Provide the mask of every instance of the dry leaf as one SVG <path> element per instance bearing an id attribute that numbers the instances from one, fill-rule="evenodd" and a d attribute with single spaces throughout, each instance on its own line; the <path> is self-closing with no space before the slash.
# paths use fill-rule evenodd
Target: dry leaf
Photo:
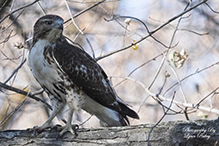
<path id="1" fill-rule="evenodd" d="M 170 61 L 174 64 L 175 67 L 179 69 L 180 68 L 184 65 L 186 59 L 187 61 L 188 57 L 188 56 L 185 50 L 183 48 L 180 53 L 176 51 L 172 51 L 169 56 Z"/>

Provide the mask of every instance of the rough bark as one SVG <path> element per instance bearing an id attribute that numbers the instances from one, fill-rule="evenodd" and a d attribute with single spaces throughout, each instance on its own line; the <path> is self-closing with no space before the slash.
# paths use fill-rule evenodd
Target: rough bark
<path id="1" fill-rule="evenodd" d="M 14 130 L 0 131 L 0 146 L 17 145 L 26 145 L 30 146 L 41 145 L 46 145 L 57 146 L 61 145 L 94 146 L 99 146 L 103 145 L 114 146 L 123 146 L 127 145 L 140 146 L 144 146 L 148 144 L 148 135 L 151 129 L 155 125 L 147 124 L 139 125 L 127 127 L 118 127 L 90 129 L 84 129 L 82 128 L 77 131 L 78 136 L 74 137 L 71 133 L 67 133 L 61 137 L 57 138 L 58 130 L 54 128 L 49 130 L 46 130 L 39 134 L 36 133 L 33 129 L 21 130 Z M 155 127 L 152 132 L 150 138 L 150 142 L 152 146 L 156 146 L 163 145 L 161 146 L 178 145 L 183 145 L 194 146 L 198 145 L 205 146 L 210 146 L 208 145 L 216 146 L 219 140 L 219 119 L 215 120 L 206 120 L 190 122 L 181 121 L 173 122 L 162 123 Z"/>

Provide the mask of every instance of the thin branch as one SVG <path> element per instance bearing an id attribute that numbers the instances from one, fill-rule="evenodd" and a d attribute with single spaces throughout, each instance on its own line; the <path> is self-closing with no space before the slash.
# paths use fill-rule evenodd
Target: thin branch
<path id="1" fill-rule="evenodd" d="M 173 112 L 174 115 L 178 114 L 182 114 L 182 111 L 178 111 L 178 112 L 172 109 L 170 109 L 165 105 L 163 104 L 161 99 L 159 99 L 158 95 L 160 94 L 155 94 L 158 96 L 155 97 L 151 96 L 158 104 L 162 106 L 163 111 L 165 112 L 165 109 L 169 109 L 169 111 Z"/>
<path id="2" fill-rule="evenodd" d="M 65 0 L 66 6 L 68 10 L 71 17 L 71 19 L 74 25 L 81 34 L 85 36 L 85 38 L 89 45 L 91 49 L 93 56 L 94 59 L 95 57 L 95 55 L 94 50 L 90 42 L 87 37 L 83 32 L 77 25 L 75 21 L 73 16 L 72 16 L 70 8 L 66 0 Z"/>
<path id="3" fill-rule="evenodd" d="M 73 16 L 73 18 L 75 18 L 79 16 L 93 8 L 106 1 L 107 0 L 103 0 L 99 2 L 94 4 L 94 5 L 91 6 L 81 11 Z M 66 23 L 72 20 L 72 18 L 70 18 L 63 23 Z M 66 0 L 66 1 L 67 1 L 68 0 Z"/>
<path id="4" fill-rule="evenodd" d="M 13 35 L 12 34 L 13 30 L 12 29 L 9 33 L 9 35 L 1 42 L 0 43 L 1 44 L 5 43 L 11 38 L 17 34 Z M 11 35 L 12 35 L 12 36 L 11 37 Z"/>
<path id="5" fill-rule="evenodd" d="M 41 99 L 33 95 L 32 94 L 22 90 L 16 88 L 5 84 L 1 82 L 0 81 L 0 86 L 1 87 L 5 89 L 16 92 L 17 93 L 27 96 L 37 101 L 42 103 L 48 108 L 52 110 L 52 107 L 47 103 Z M 1 90 L 1 88 L 0 88 L 0 92 Z"/>
<path id="6" fill-rule="evenodd" d="M 42 6 L 39 0 L 38 2 L 37 2 L 42 11 L 45 16 L 46 14 L 46 12 Z"/>
<path id="7" fill-rule="evenodd" d="M 24 8 L 14 19 L 12 23 L 6 28 L 4 30 L 0 31 L 0 33 L 4 32 L 10 28 L 17 20 L 20 15 L 24 12 Z"/>
<path id="8" fill-rule="evenodd" d="M 216 92 L 219 88 L 218 86 L 216 89 L 215 89 L 210 93 L 198 102 L 195 106 L 195 107 L 199 107 L 200 104 L 207 98 L 212 94 Z"/>
<path id="9" fill-rule="evenodd" d="M 141 23 L 145 28 L 148 33 L 150 33 L 150 32 L 146 24 L 141 20 L 135 17 L 129 16 L 115 16 L 111 19 L 108 19 L 104 18 L 105 20 L 109 22 L 110 21 L 116 20 L 120 18 L 129 18 L 137 21 Z"/>
<path id="10" fill-rule="evenodd" d="M 16 0 L 12 0 L 11 5 L 9 11 L 10 13 L 14 7 L 15 1 Z"/>
<path id="11" fill-rule="evenodd" d="M 166 51 L 165 51 L 161 53 L 151 59 L 137 67 L 128 74 L 128 77 L 132 75 L 134 72 L 142 67 L 152 61 L 154 61 L 159 57 L 163 55 Z"/>
<path id="12" fill-rule="evenodd" d="M 169 65 L 177 80 L 179 84 L 181 93 L 182 93 L 184 100 L 184 102 L 187 102 L 185 94 L 182 86 L 181 81 L 179 77 L 179 76 L 175 70 L 175 69 L 168 60 Z"/>
<path id="13" fill-rule="evenodd" d="M 171 107 L 175 97 L 176 92 L 175 91 L 171 100 L 171 102 L 168 108 L 164 113 L 162 117 L 160 119 L 151 129 L 148 135 L 148 140 L 147 138 L 148 144 L 148 146 L 151 146 L 150 141 L 150 136 L 153 130 L 163 119 L 167 114 Z"/>
<path id="14" fill-rule="evenodd" d="M 3 126 L 6 121 L 13 116 L 16 112 L 17 111 L 23 106 L 27 98 L 25 97 L 17 107 L 6 116 L 5 117 L 0 123 L 0 127 Z M 29 93 L 29 92 L 28 91 L 28 93 Z M 27 94 L 27 96 L 28 96 L 28 95 Z"/>
<path id="15" fill-rule="evenodd" d="M 13 71 L 11 75 L 4 83 L 5 85 L 15 74 L 15 73 L 19 72 L 18 71 L 23 65 L 26 61 L 26 57 L 25 60 Z"/>
<path id="16" fill-rule="evenodd" d="M 189 121 L 189 119 L 187 111 L 188 107 L 185 107 L 184 113 L 187 121 Z"/>
<path id="17" fill-rule="evenodd" d="M 14 63 L 16 64 L 16 62 L 14 60 L 18 59 L 16 58 L 17 59 L 12 58 L 12 59 L 7 56 L 1 49 L 0 51 L 3 55 L 3 56 L 7 57 L 6 58 L 2 60 L 9 60 Z M 21 57 L 20 55 L 19 58 Z"/>
<path id="18" fill-rule="evenodd" d="M 90 115 L 87 119 L 79 124 L 79 126 L 82 126 L 83 125 L 90 120 L 93 115 Z"/>
<path id="19" fill-rule="evenodd" d="M 148 26 L 141 20 L 135 17 L 129 16 L 115 16 L 111 19 L 108 19 L 104 18 L 104 20 L 108 22 L 111 21 L 116 20 L 120 18 L 128 18 L 133 19 L 139 22 L 143 25 L 147 32 L 148 33 L 150 33 Z M 157 39 L 151 35 L 150 37 L 155 40 L 155 41 L 159 43 L 166 48 L 168 48 L 168 46 L 167 46 Z M 125 30 L 129 30 L 121 24 L 117 21 Z"/>
<path id="20" fill-rule="evenodd" d="M 163 55 L 166 51 L 164 51 L 164 52 L 156 56 L 142 64 L 134 69 L 129 73 L 127 77 L 130 77 L 133 73 L 147 64 L 153 61 L 154 61 L 159 57 Z M 126 80 L 128 79 L 124 79 L 115 85 L 113 86 L 116 87 L 117 86 Z"/>
<path id="21" fill-rule="evenodd" d="M 199 33 L 192 30 L 184 29 L 178 29 L 178 31 L 187 31 L 195 34 L 201 36 L 210 34 L 208 33 L 210 32 L 204 33 Z"/>
<path id="22" fill-rule="evenodd" d="M 216 109 L 203 106 L 198 106 L 197 108 L 196 104 L 190 103 L 181 102 L 176 100 L 173 101 L 169 98 L 165 97 L 161 95 L 156 94 L 152 92 L 147 88 L 146 88 L 144 84 L 132 78 L 128 77 L 121 77 L 119 78 L 124 78 L 132 81 L 142 86 L 142 87 L 145 91 L 148 94 L 153 97 L 156 97 L 160 99 L 165 101 L 172 102 L 177 105 L 177 104 L 182 106 L 184 107 L 188 107 L 194 109 L 196 108 L 201 110 L 214 113 L 219 114 L 219 109 Z"/>
<path id="23" fill-rule="evenodd" d="M 134 45 L 135 45 L 141 42 L 149 37 L 153 34 L 157 32 L 159 30 L 173 21 L 177 19 L 183 15 L 189 12 L 199 6 L 208 1 L 209 0 L 204 0 L 200 2 L 194 6 L 185 11 L 184 11 L 181 13 L 175 16 L 163 24 L 159 26 L 148 34 L 148 35 L 144 37 L 138 41 L 135 42 L 130 44 L 130 45 L 127 46 L 118 50 L 114 51 L 103 56 L 101 56 L 95 59 L 98 60 L 108 57 L 112 55 L 123 51 L 126 50 Z"/>
<path id="24" fill-rule="evenodd" d="M 219 12 L 218 12 L 214 10 L 213 11 L 213 7 L 212 9 L 211 7 L 206 1 L 205 5 L 206 3 L 207 7 L 209 7 L 212 12 L 219 14 Z"/>
<path id="25" fill-rule="evenodd" d="M 0 23 L 2 23 L 5 19 L 13 14 L 18 11 L 30 6 L 34 4 L 40 0 L 35 0 L 35 1 L 31 3 L 21 7 L 15 10 L 8 14 L 0 20 Z"/>
<path id="26" fill-rule="evenodd" d="M 170 75 L 166 70 L 165 74 L 165 78 L 163 84 L 160 89 L 159 93 L 157 94 L 161 94 L 167 81 L 167 78 L 171 77 L 170 76 Z"/>
<path id="27" fill-rule="evenodd" d="M 194 10 L 196 11 L 205 17 L 208 21 L 209 22 L 214 22 L 212 23 L 216 24 L 217 27 L 219 24 L 219 22 L 215 20 L 218 20 L 216 19 L 209 14 L 210 13 L 206 13 L 202 10 L 204 9 L 200 9 L 198 8 Z M 179 2 L 183 3 L 187 3 L 187 1 L 181 1 L 183 0 L 179 1 Z M 205 4 L 207 2 L 206 0 Z"/>
<path id="28" fill-rule="evenodd" d="M 197 69 L 194 73 L 192 73 L 189 75 L 180 80 L 180 82 L 181 82 L 187 79 L 188 78 L 192 77 L 193 76 L 206 70 L 216 65 L 219 65 L 219 61 L 215 63 L 200 70 Z M 171 89 L 175 86 L 178 85 L 178 82 L 172 85 L 172 86 L 167 89 L 163 95 L 164 95 Z"/>
<path id="29" fill-rule="evenodd" d="M 97 2 L 95 1 L 84 1 L 86 0 L 80 1 L 68 0 L 66 1 L 75 3 L 86 4 L 92 4 Z M 107 0 L 106 3 L 108 3 L 117 2 L 121 0 Z"/>
<path id="30" fill-rule="evenodd" d="M 155 74 L 153 79 L 151 83 L 148 88 L 149 90 L 155 82 L 161 70 L 163 65 L 164 65 L 166 59 L 167 51 L 164 55 L 164 56 L 157 71 Z"/>
<path id="31" fill-rule="evenodd" d="M 169 51 L 171 46 L 172 46 L 173 42 L 174 39 L 179 26 L 182 19 L 184 19 L 181 15 L 180 19 L 179 19 L 175 29 L 172 37 L 167 51 L 166 54 L 165 54 L 163 59 L 160 65 L 160 67 L 155 75 L 155 78 L 154 79 L 148 88 L 149 89 L 150 89 L 158 76 L 159 72 L 160 73 L 162 66 L 163 68 L 164 62 L 167 58 L 167 55 Z M 171 69 L 175 75 L 178 81 L 180 88 L 180 90 L 183 96 L 184 102 L 187 103 L 186 97 L 184 92 L 179 78 L 178 75 L 170 63 L 169 64 Z M 186 11 L 186 10 L 190 4 L 191 3 L 188 3 L 185 8 L 184 11 Z"/>
<path id="32" fill-rule="evenodd" d="M 4 8 L 6 4 L 9 0 L 5 0 L 1 7 L 0 6 L 0 11 Z"/>

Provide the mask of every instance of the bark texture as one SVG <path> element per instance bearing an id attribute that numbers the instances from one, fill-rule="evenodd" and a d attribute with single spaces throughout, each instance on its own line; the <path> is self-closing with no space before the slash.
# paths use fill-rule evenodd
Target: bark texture
<path id="1" fill-rule="evenodd" d="M 57 138 L 59 131 L 55 128 L 46 130 L 39 134 L 32 129 L 22 130 L 12 130 L 0 131 L 0 145 L 3 146 L 15 145 L 17 146 L 22 145 L 33 146 L 38 145 L 42 146 L 47 145 L 54 146 L 65 145 L 70 146 L 74 145 L 81 146 L 119 146 L 124 146 L 128 145 L 133 146 L 144 146 L 148 144 L 148 135 L 151 129 L 155 125 L 147 124 L 139 125 L 127 127 L 117 127 L 92 129 L 84 129 L 82 128 L 77 131 L 78 136 L 74 137 L 71 133 L 67 133 L 61 137 Z M 171 145 L 182 146 L 186 145 L 191 146 L 195 146 L 202 145 L 200 146 L 218 145 L 219 137 L 219 119 L 214 120 L 206 120 L 190 122 L 180 121 L 174 122 L 170 122 L 162 123 L 155 127 L 152 132 L 150 136 L 150 144 L 153 146 L 167 146 Z"/>

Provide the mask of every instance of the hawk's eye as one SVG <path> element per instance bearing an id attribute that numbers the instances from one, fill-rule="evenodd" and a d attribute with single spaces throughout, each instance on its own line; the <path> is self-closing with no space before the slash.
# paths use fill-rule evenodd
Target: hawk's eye
<path id="1" fill-rule="evenodd" d="M 54 22 L 51 21 L 46 21 L 46 25 L 50 25 Z"/>

